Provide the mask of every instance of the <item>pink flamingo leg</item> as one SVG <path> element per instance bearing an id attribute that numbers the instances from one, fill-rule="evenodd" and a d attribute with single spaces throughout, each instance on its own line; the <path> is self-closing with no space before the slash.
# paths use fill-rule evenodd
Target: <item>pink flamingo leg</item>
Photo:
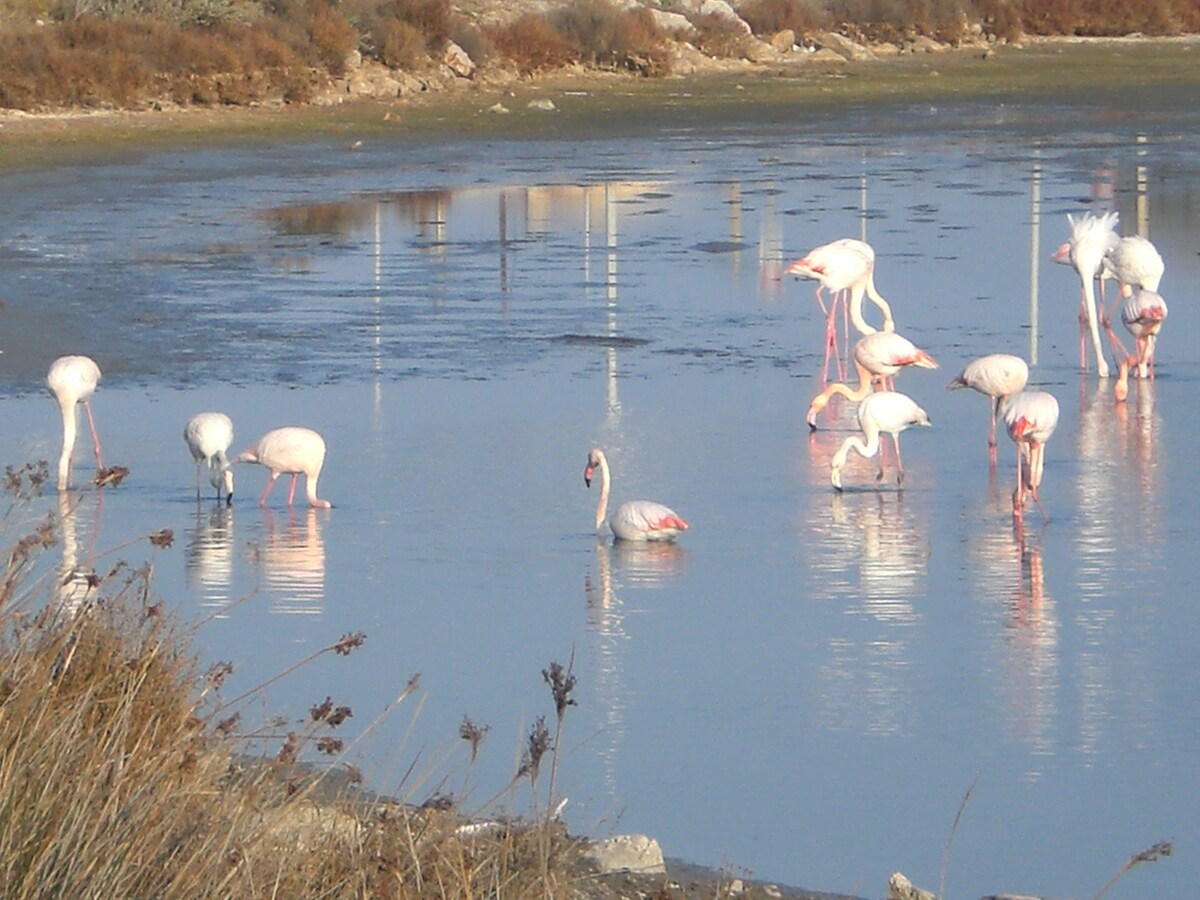
<path id="1" fill-rule="evenodd" d="M 1001 403 L 1001 398 L 997 397 L 992 405 L 988 442 L 990 467 L 993 468 L 997 465 L 997 454 L 996 423 Z"/>
<path id="2" fill-rule="evenodd" d="M 95 426 L 89 402 L 85 401 L 84 405 L 93 439 L 93 446 L 97 464 L 98 471 L 103 471 L 103 466 L 101 452 L 101 446 Z"/>
<path id="3" fill-rule="evenodd" d="M 259 503 L 260 507 L 265 507 L 267 499 L 275 483 L 277 476 L 276 474 L 272 474 L 268 481 L 266 486 L 260 498 Z"/>
<path id="4" fill-rule="evenodd" d="M 1023 516 L 1024 496 L 1023 456 L 1024 452 L 1022 444 L 1018 441 L 1017 446 L 1017 485 L 1013 495 L 1013 516 L 1019 519 Z"/>
<path id="5" fill-rule="evenodd" d="M 292 473 L 288 497 L 288 505 L 290 508 L 293 504 L 294 495 L 298 477 L 298 473 Z"/>

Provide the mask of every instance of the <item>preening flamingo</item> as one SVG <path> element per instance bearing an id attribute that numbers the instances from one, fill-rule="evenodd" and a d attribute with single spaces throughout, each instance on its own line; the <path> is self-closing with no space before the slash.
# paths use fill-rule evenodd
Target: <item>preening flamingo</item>
<path id="1" fill-rule="evenodd" d="M 879 391 L 868 396 L 858 405 L 857 418 L 866 443 L 855 434 L 845 439 L 831 460 L 831 482 L 838 491 L 842 490 L 841 471 L 847 460 L 850 450 L 854 449 L 865 458 L 872 458 L 880 449 L 880 434 L 885 433 L 891 435 L 895 449 L 898 470 L 896 483 L 903 485 L 904 473 L 900 452 L 899 434 L 911 426 L 930 426 L 931 422 L 927 414 L 907 395 L 892 391 Z M 881 452 L 880 464 L 876 479 L 881 482 L 885 476 Z"/>
<path id="2" fill-rule="evenodd" d="M 1013 396 L 1004 406 L 1002 414 L 1009 436 L 1017 444 L 1017 486 L 1013 495 L 1013 516 L 1022 517 L 1027 492 L 1032 497 L 1046 519 L 1038 494 L 1043 475 L 1045 445 L 1056 428 L 1059 417 L 1059 407 L 1055 396 L 1043 391 L 1023 391 Z"/>
<path id="3" fill-rule="evenodd" d="M 831 354 L 837 361 L 839 377 L 845 377 L 837 349 L 836 316 L 839 298 L 844 301 L 845 292 L 849 292 L 848 310 L 850 319 L 860 334 L 867 335 L 877 331 L 862 317 L 862 304 L 864 293 L 878 306 L 884 315 L 883 331 L 894 331 L 894 323 L 889 305 L 876 289 L 873 278 L 875 251 L 868 243 L 857 239 L 843 238 L 815 248 L 802 258 L 791 263 L 785 272 L 817 280 L 816 297 L 826 321 L 825 352 L 822 373 L 822 379 L 828 381 L 828 367 Z M 828 308 L 821 294 L 823 288 L 832 294 Z"/>
<path id="4" fill-rule="evenodd" d="M 1097 362 L 1097 372 L 1100 377 L 1109 377 L 1109 368 L 1101 346 L 1094 283 L 1102 274 L 1104 257 L 1119 241 L 1115 231 L 1118 213 L 1110 212 L 1098 217 L 1087 212 L 1078 218 L 1071 214 L 1067 215 L 1071 231 L 1071 238 L 1059 247 L 1053 257 L 1054 261 L 1068 263 L 1074 267 L 1081 281 L 1082 295 L 1080 323 L 1081 370 L 1087 371 L 1086 335 L 1090 332 Z M 1111 340 L 1116 340 L 1110 329 Z"/>
<path id="5" fill-rule="evenodd" d="M 90 406 L 90 399 L 101 378 L 101 372 L 97 364 L 89 357 L 80 355 L 71 355 L 58 358 L 52 363 L 45 381 L 57 400 L 61 410 L 63 426 L 63 442 L 58 466 L 57 489 L 61 491 L 68 488 L 74 446 L 77 432 L 76 407 L 80 402 L 84 405 L 92 435 L 98 473 L 103 473 L 101 448 Z"/>
<path id="6" fill-rule="evenodd" d="M 895 332 L 883 331 L 867 335 L 856 342 L 853 353 L 855 366 L 861 381 L 857 390 L 844 383 L 835 383 L 828 386 L 812 400 L 805 420 L 814 432 L 817 428 L 816 417 L 825 407 L 834 394 L 839 394 L 853 401 L 862 401 L 871 391 L 872 382 L 893 376 L 903 367 L 911 365 L 927 368 L 938 368 L 937 362 L 924 351 L 917 348 L 912 342 Z"/>
<path id="7" fill-rule="evenodd" d="M 1121 237 L 1109 250 L 1102 261 L 1102 279 L 1116 280 L 1119 285 L 1118 298 L 1126 300 L 1133 296 L 1135 287 L 1157 292 L 1166 267 L 1161 256 L 1149 240 L 1139 235 Z M 1118 360 L 1123 359 L 1130 354 L 1119 340 L 1114 340 L 1114 350 L 1118 352 Z M 1104 311 L 1103 323 L 1112 336 L 1110 321 L 1113 312 L 1110 308 Z M 1113 307 L 1119 300 L 1114 297 Z"/>
<path id="8" fill-rule="evenodd" d="M 996 423 L 1000 408 L 1008 398 L 1024 389 L 1028 378 L 1028 365 L 1024 359 L 1015 355 L 999 353 L 986 355 L 973 360 L 948 385 L 949 389 L 970 388 L 989 397 L 991 401 L 991 415 L 988 440 L 989 456 L 992 463 L 996 463 Z"/>
<path id="9" fill-rule="evenodd" d="M 671 541 L 689 527 L 688 523 L 670 508 L 654 501 L 634 500 L 621 504 L 608 521 L 608 525 L 616 538 L 627 541 Z M 595 525 L 597 533 L 601 533 L 605 521 L 610 490 L 610 471 L 606 457 L 602 450 L 592 448 L 589 453 L 584 473 L 585 484 L 589 489 L 594 470 L 599 469 L 601 479 L 599 500 L 596 511 Z"/>
<path id="10" fill-rule="evenodd" d="M 1121 316 L 1124 325 L 1135 338 L 1135 352 L 1121 361 L 1118 380 L 1114 389 L 1117 401 L 1126 400 L 1128 389 L 1127 383 L 1130 367 L 1136 365 L 1139 377 L 1154 378 L 1154 359 L 1157 337 L 1168 312 L 1165 300 L 1156 292 L 1142 288 L 1128 297 L 1122 307 Z"/>
<path id="11" fill-rule="evenodd" d="M 326 443 L 319 433 L 308 428 L 291 426 L 273 430 L 265 434 L 254 447 L 237 456 L 233 462 L 249 462 L 261 464 L 270 471 L 270 478 L 259 502 L 259 506 L 265 506 L 267 498 L 279 474 L 291 474 L 291 481 L 288 497 L 288 505 L 292 507 L 298 475 L 302 473 L 306 476 L 306 487 L 307 499 L 310 506 L 322 508 L 331 508 L 331 502 L 317 497 L 317 484 L 326 453 Z"/>
<path id="12" fill-rule="evenodd" d="M 202 464 L 208 465 L 210 482 L 216 490 L 218 503 L 221 498 L 221 491 L 225 490 L 227 506 L 231 504 L 234 485 L 234 477 L 226 454 L 233 441 L 233 425 L 229 416 L 218 412 L 203 412 L 190 417 L 183 432 L 183 437 L 196 464 L 196 485 L 197 501 L 200 501 L 200 473 Z"/>

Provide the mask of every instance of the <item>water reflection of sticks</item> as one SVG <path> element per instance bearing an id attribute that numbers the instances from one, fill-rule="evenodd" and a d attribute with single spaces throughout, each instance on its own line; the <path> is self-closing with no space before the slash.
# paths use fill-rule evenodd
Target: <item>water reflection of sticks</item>
<path id="1" fill-rule="evenodd" d="M 250 546 L 249 558 L 260 569 L 263 582 L 272 598 L 271 607 L 272 612 L 291 614 L 320 614 L 323 610 L 325 579 L 325 552 L 320 530 L 320 518 L 316 509 L 308 508 L 299 522 L 297 512 L 289 508 L 286 524 L 277 524 L 275 512 L 263 508 L 263 539 Z"/>
<path id="2" fill-rule="evenodd" d="M 197 503 L 193 526 L 186 533 L 187 540 L 185 565 L 188 585 L 200 594 L 201 605 L 223 609 L 229 605 L 233 572 L 233 507 L 220 504 L 213 506 Z"/>

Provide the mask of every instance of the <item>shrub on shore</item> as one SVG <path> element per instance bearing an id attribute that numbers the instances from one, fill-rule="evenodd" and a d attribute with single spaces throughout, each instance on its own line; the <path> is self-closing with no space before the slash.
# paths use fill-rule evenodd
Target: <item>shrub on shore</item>
<path id="1" fill-rule="evenodd" d="M 478 25 L 447 0 L 79 0 L 0 0 L 0 108 L 137 107 L 166 99 L 183 104 L 235 104 L 308 101 L 323 82 L 342 75 L 355 53 L 394 69 L 419 72 L 436 67 L 450 40 L 466 50 L 476 65 L 506 65 L 526 75 L 575 64 L 658 76 L 670 72 L 668 42 L 649 7 L 626 9 L 606 0 L 569 0 L 547 12 L 525 12 L 499 24 Z M 742 0 L 737 9 L 754 34 L 765 39 L 786 28 L 803 40 L 832 29 L 859 39 L 898 42 L 922 35 L 957 44 L 973 28 L 1013 41 L 1024 34 L 1108 36 L 1139 32 L 1158 35 L 1200 31 L 1200 5 L 1191 0 L 891 0 Z M 745 56 L 749 38 L 738 22 L 699 12 L 689 14 L 694 32 L 685 38 L 709 56 Z"/>

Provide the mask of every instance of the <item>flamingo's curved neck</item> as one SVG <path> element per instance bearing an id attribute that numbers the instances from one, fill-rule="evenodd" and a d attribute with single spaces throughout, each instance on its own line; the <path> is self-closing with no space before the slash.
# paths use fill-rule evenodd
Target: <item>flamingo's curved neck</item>
<path id="1" fill-rule="evenodd" d="M 877 427 L 864 426 L 864 434 L 868 439 L 865 444 L 856 434 L 845 439 L 831 462 L 831 467 L 835 469 L 841 469 L 846 462 L 851 449 L 855 449 L 863 458 L 871 458 L 878 452 L 880 443 L 880 433 Z"/>
<path id="2" fill-rule="evenodd" d="M 608 464 L 605 456 L 601 454 L 599 458 L 599 466 L 601 479 L 600 494 L 596 510 L 595 527 L 598 532 L 602 529 L 606 518 L 610 487 L 610 474 Z"/>
<path id="3" fill-rule="evenodd" d="M 894 331 L 894 322 L 889 304 L 879 293 L 874 285 L 873 272 L 869 272 L 864 282 L 856 285 L 851 289 L 850 306 L 850 319 L 855 328 L 863 335 L 874 333 L 878 330 L 867 323 L 862 314 L 862 307 L 864 294 L 871 299 L 884 315 L 883 331 Z"/>

